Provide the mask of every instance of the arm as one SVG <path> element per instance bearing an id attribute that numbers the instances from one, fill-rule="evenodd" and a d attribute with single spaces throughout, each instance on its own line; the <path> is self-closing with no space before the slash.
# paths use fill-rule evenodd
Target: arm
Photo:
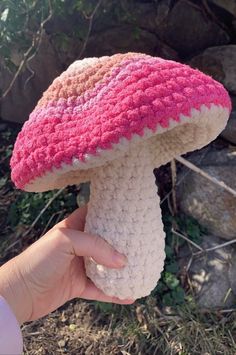
<path id="1" fill-rule="evenodd" d="M 15 355 L 22 354 L 23 350 L 23 344 L 22 337 L 19 324 L 14 314 L 8 304 L 3 297 L 0 296 L 0 354 L 9 355 Z"/>

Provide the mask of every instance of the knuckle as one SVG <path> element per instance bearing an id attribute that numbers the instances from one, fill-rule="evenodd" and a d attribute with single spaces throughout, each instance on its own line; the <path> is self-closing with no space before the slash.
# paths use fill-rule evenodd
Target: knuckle
<path id="1" fill-rule="evenodd" d="M 103 250 L 105 249 L 106 251 L 109 247 L 109 246 L 105 240 L 100 237 L 101 236 L 96 235 L 95 237 L 94 235 L 94 248 L 97 250 Z"/>
<path id="2" fill-rule="evenodd" d="M 57 247 L 62 245 L 68 243 L 68 237 L 66 231 L 67 231 L 66 228 L 60 227 L 58 227 L 53 230 L 52 231 L 52 236 L 54 244 L 54 246 L 58 246 Z"/>

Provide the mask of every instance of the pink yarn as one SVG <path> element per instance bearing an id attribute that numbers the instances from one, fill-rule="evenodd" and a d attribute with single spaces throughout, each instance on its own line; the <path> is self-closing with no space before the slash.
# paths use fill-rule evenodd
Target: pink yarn
<path id="1" fill-rule="evenodd" d="M 215 81 L 210 77 L 185 65 L 169 61 L 142 55 L 131 60 L 125 60 L 125 54 L 123 59 L 102 81 L 97 83 L 93 88 L 87 90 L 81 95 L 76 97 L 74 92 L 68 97 L 50 101 L 45 105 L 35 108 L 18 136 L 11 161 L 12 179 L 18 188 L 23 188 L 27 184 L 53 168 L 60 168 L 62 163 L 71 164 L 73 157 L 83 161 L 86 154 L 96 155 L 97 149 L 107 150 L 112 148 L 112 144 L 118 144 L 121 137 L 131 140 L 134 134 L 143 135 L 145 127 L 158 132 L 158 127 L 168 127 L 171 120 L 179 121 L 181 114 L 191 117 L 191 109 L 199 109 L 203 104 L 210 108 L 212 104 L 217 105 L 231 109 L 231 103 L 228 94 L 221 84 Z M 66 78 L 66 72 L 62 75 Z"/>

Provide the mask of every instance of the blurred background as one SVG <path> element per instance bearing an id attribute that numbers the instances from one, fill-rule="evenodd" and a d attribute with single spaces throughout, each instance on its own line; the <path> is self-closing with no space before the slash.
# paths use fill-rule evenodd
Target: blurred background
<path id="1" fill-rule="evenodd" d="M 154 171 L 160 195 L 166 234 L 166 262 L 162 277 L 156 288 L 150 296 L 126 307 L 78 300 L 71 302 L 44 319 L 25 325 L 23 329 L 25 340 L 25 354 L 182 354 L 236 354 L 236 168 L 236 0 L 15 0 L 1 0 L 0 5 L 0 260 L 1 264 L 27 247 L 67 214 L 89 200 L 89 184 L 84 184 L 46 193 L 26 193 L 15 189 L 10 179 L 9 162 L 16 136 L 44 91 L 57 76 L 76 60 L 86 57 L 97 57 L 132 51 L 144 53 L 185 63 L 206 73 L 222 83 L 230 93 L 233 107 L 227 127 L 217 139 L 204 149 L 186 156 L 184 165 L 175 161 Z M 231 187 L 231 192 L 222 187 L 222 182 Z M 207 173 L 214 181 L 204 178 L 201 173 Z M 190 169 L 186 161 L 192 164 Z"/>

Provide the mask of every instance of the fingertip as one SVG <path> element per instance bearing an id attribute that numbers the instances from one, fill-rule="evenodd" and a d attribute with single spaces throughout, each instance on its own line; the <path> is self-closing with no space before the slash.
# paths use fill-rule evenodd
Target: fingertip
<path id="1" fill-rule="evenodd" d="M 119 253 L 118 251 L 114 250 L 113 254 L 113 258 L 114 266 L 117 268 L 122 268 L 126 266 L 128 262 L 128 261 L 127 257 L 123 254 Z"/>
<path id="2" fill-rule="evenodd" d="M 113 297 L 113 302 L 118 304 L 129 305 L 133 304 L 135 301 L 134 299 L 120 299 L 117 297 Z"/>

